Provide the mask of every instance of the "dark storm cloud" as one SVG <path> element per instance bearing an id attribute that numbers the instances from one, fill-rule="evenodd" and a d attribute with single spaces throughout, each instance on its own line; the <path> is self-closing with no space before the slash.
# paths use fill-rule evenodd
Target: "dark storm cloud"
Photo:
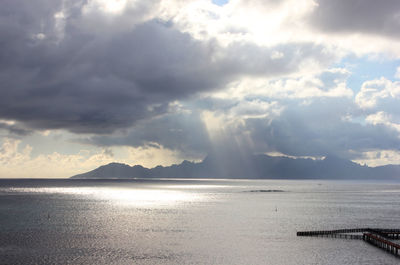
<path id="1" fill-rule="evenodd" d="M 77 140 L 80 142 L 100 146 L 129 146 L 138 147 L 148 145 L 155 143 L 172 150 L 177 150 L 186 157 L 192 157 L 201 154 L 205 154 L 209 151 L 212 144 L 210 141 L 205 127 L 198 112 L 186 112 L 164 115 L 158 118 L 139 122 L 129 131 L 122 135 L 115 134 L 111 136 L 94 136 L 89 138 Z"/>
<path id="2" fill-rule="evenodd" d="M 382 34 L 389 37 L 400 38 L 400 33 L 399 29 L 400 25 L 400 1 L 396 0 L 385 0 L 381 1 L 371 0 L 317 0 L 318 6 L 310 18 L 312 25 L 325 31 L 340 32 L 358 32 L 374 34 Z"/>
<path id="3" fill-rule="evenodd" d="M 328 154 L 334 154 L 341 157 L 353 159 L 361 155 L 360 152 L 373 150 L 390 149 L 396 148 L 400 146 L 400 140 L 398 136 L 398 132 L 385 126 L 377 126 L 366 124 L 361 124 L 356 121 L 347 120 L 346 116 L 350 113 L 354 114 L 353 118 L 357 119 L 357 108 L 353 103 L 346 99 L 325 99 L 317 99 L 308 105 L 303 105 L 296 102 L 292 102 L 288 104 L 286 110 L 282 112 L 279 118 L 270 122 L 260 119 L 248 119 L 246 122 L 246 128 L 251 132 L 251 136 L 259 152 L 265 152 L 265 150 L 275 151 L 294 156 L 324 156 Z"/>
<path id="4" fill-rule="evenodd" d="M 149 1 L 148 4 L 130 8 L 119 17 L 111 18 L 98 11 L 83 13 L 82 8 L 88 1 L 15 1 L 8 0 L 2 2 L 0 13 L 0 118 L 18 121 L 33 129 L 65 129 L 77 133 L 110 133 L 116 129 L 129 127 L 137 121 L 157 116 L 166 112 L 171 101 L 187 98 L 200 92 L 223 88 L 228 82 L 244 75 L 278 76 L 298 70 L 301 62 L 314 59 L 322 64 L 330 62 L 334 56 L 323 47 L 309 43 L 293 43 L 270 48 L 266 48 L 246 43 L 235 43 L 223 49 L 214 40 L 201 42 L 175 29 L 172 24 L 154 19 L 145 22 L 146 15 L 157 1 Z M 281 52 L 284 56 L 280 58 L 271 58 L 274 52 Z"/>
<path id="5" fill-rule="evenodd" d="M 230 122 L 220 124 L 220 131 L 224 133 L 216 138 L 210 136 L 200 111 L 207 110 L 214 112 L 216 116 L 228 114 L 233 115 L 239 118 L 247 113 L 239 112 L 237 107 L 246 100 L 253 101 L 249 98 L 241 100 L 206 98 L 192 102 L 190 112 L 176 112 L 136 124 L 125 135 L 96 136 L 79 141 L 99 146 L 130 146 L 139 147 L 153 142 L 170 149 L 176 150 L 187 157 L 194 157 L 203 154 L 217 153 L 226 155 L 230 153 L 250 153 L 279 152 L 287 155 L 298 156 L 325 156 L 330 154 L 349 159 L 356 159 L 362 157 L 362 152 L 376 150 L 389 150 L 400 147 L 399 132 L 384 125 L 374 125 L 361 122 L 369 113 L 359 108 L 351 99 L 344 97 L 338 98 L 315 98 L 306 103 L 302 100 L 294 99 L 263 99 L 265 103 L 271 104 L 271 110 L 260 109 L 259 114 L 270 112 L 265 118 L 243 118 L 243 122 L 238 123 Z M 329 87 L 331 76 L 323 75 Z M 284 108 L 280 114 L 274 114 L 275 109 Z"/>
<path id="6" fill-rule="evenodd" d="M 26 136 L 32 133 L 34 131 L 26 129 L 18 125 L 14 124 L 10 124 L 4 123 L 0 121 L 0 130 L 4 130 L 5 131 L 10 135 L 7 136 L 17 137 L 22 136 Z"/>
<path id="7" fill-rule="evenodd" d="M 225 133 L 218 138 L 218 142 L 211 138 L 200 115 L 196 112 L 165 115 L 157 119 L 140 123 L 133 127 L 131 131 L 124 135 L 102 136 L 96 136 L 80 141 L 86 143 L 102 146 L 142 146 L 152 142 L 159 144 L 170 149 L 177 150 L 186 157 L 193 157 L 200 154 L 219 153 L 223 154 L 236 153 L 261 153 L 274 151 L 293 156 L 324 156 L 331 154 L 341 157 L 351 159 L 360 158 L 365 151 L 397 148 L 400 144 L 397 131 L 381 125 L 361 124 L 356 121 L 364 115 L 348 98 L 322 99 L 315 99 L 309 104 L 305 105 L 296 100 L 283 100 L 279 103 L 286 107 L 279 116 L 263 118 L 247 118 L 239 125 L 222 125 L 221 130 Z M 227 113 L 239 103 L 233 100 L 209 99 L 196 102 L 203 109 L 207 109 L 223 113 Z M 347 118 L 351 113 L 355 121 Z"/>

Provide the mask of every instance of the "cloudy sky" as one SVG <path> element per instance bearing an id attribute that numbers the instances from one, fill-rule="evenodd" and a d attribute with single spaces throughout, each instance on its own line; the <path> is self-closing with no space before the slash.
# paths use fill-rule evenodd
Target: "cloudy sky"
<path id="1" fill-rule="evenodd" d="M 184 159 L 198 161 L 213 152 L 237 152 L 319 158 L 329 155 L 335 155 L 371 166 L 400 163 L 400 1 L 392 0 L 167 0 L 2 0 L 0 12 L 0 177 L 67 177 L 113 161 L 149 167 L 179 163 Z"/>

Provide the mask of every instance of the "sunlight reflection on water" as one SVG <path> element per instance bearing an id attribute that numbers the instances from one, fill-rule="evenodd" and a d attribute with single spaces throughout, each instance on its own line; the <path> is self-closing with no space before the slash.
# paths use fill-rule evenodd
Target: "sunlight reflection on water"
<path id="1" fill-rule="evenodd" d="M 322 238 L 297 238 L 296 231 L 351 228 L 359 226 L 397 228 L 400 213 L 398 200 L 400 185 L 390 183 L 363 183 L 323 181 L 239 180 L 97 180 L 0 180 L 0 264 L 94 264 L 103 265 L 144 264 L 160 265 L 209 264 L 263 264 L 286 265 L 309 264 L 399 264 L 396 258 L 359 240 L 345 240 Z M 283 190 L 286 192 L 247 192 L 254 190 Z"/>
<path id="2" fill-rule="evenodd" d="M 195 200 L 200 200 L 199 196 L 193 194 L 180 191 L 170 190 L 161 190 L 145 189 L 141 190 L 137 189 L 133 190 L 129 189 L 104 189 L 101 193 L 101 198 L 112 201 L 116 203 L 132 205 L 139 206 L 147 206 L 156 205 L 157 207 L 162 206 L 170 206 L 186 202 L 191 202 Z"/>
<path id="3" fill-rule="evenodd" d="M 231 187 L 227 185 L 223 186 L 225 185 L 170 185 L 166 186 L 165 188 L 165 186 L 162 188 L 173 189 L 181 189 L 190 190 L 207 189 L 213 189 L 213 188 L 217 189 L 231 188 Z"/>
<path id="4" fill-rule="evenodd" d="M 143 206 L 149 207 L 153 205 L 158 207 L 162 206 L 166 207 L 173 206 L 177 204 L 198 201 L 202 197 L 198 194 L 178 190 L 166 189 L 139 189 L 117 188 L 91 187 L 68 187 L 64 188 L 52 187 L 41 187 L 39 188 L 9 188 L 5 190 L 0 190 L 2 192 L 25 193 L 58 194 L 62 194 L 86 196 L 92 197 L 95 199 L 105 200 L 117 205 L 133 205 L 138 207 Z"/>

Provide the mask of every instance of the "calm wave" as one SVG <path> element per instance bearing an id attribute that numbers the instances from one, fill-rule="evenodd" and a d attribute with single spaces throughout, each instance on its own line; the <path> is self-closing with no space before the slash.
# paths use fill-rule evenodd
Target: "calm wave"
<path id="1" fill-rule="evenodd" d="M 0 180 L 0 264 L 398 264 L 399 259 L 369 245 L 362 241 L 326 238 L 297 238 L 296 232 L 302 230 L 321 230 L 360 227 L 400 228 L 400 184 L 317 181 L 245 180 L 18 180 Z"/>

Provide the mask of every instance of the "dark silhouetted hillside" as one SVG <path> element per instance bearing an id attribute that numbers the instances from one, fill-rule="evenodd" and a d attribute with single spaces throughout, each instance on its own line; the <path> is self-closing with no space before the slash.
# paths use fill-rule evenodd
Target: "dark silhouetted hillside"
<path id="1" fill-rule="evenodd" d="M 296 159 L 285 157 L 275 157 L 264 155 L 255 155 L 243 157 L 234 157 L 220 161 L 221 159 L 211 155 L 206 157 L 202 162 L 190 162 L 185 160 L 181 164 L 177 164 L 165 167 L 160 166 L 150 169 L 137 165 L 132 167 L 126 164 L 112 163 L 100 167 L 91 171 L 73 176 L 72 178 L 79 178 L 83 179 L 94 178 L 104 179 L 113 178 L 239 178 L 262 179 L 400 179 L 400 165 L 391 165 L 375 167 L 362 166 L 351 161 L 332 156 L 327 156 L 324 160 L 302 159 L 303 158 Z"/>

